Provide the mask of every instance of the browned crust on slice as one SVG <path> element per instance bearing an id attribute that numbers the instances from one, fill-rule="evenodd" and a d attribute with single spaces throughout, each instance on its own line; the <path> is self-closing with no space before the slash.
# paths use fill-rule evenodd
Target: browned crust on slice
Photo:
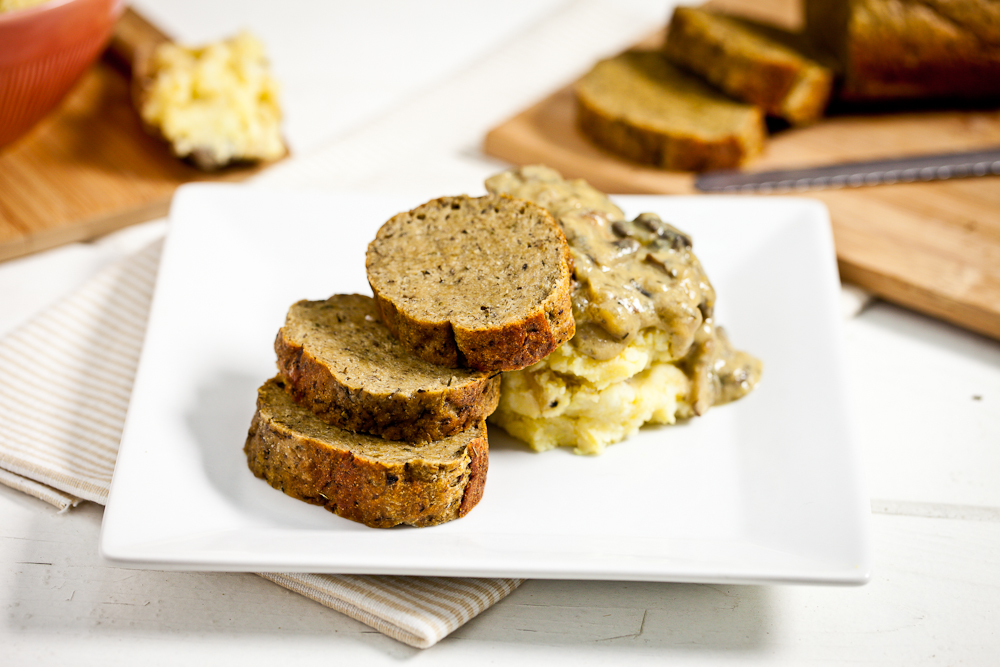
<path id="1" fill-rule="evenodd" d="M 581 132 L 598 146 L 627 159 L 677 171 L 700 171 L 736 167 L 763 150 L 766 133 L 763 114 L 759 108 L 733 101 L 694 77 L 676 68 L 657 52 L 634 51 L 625 53 L 597 64 L 576 86 L 577 123 Z M 697 123 L 677 121 L 682 116 L 699 118 Z M 641 89 L 642 99 L 628 90 L 633 86 Z"/>
<path id="2" fill-rule="evenodd" d="M 303 301 L 293 305 L 275 341 L 278 369 L 287 380 L 286 386 L 293 398 L 326 422 L 347 430 L 377 435 L 387 439 L 413 442 L 439 440 L 465 430 L 481 422 L 495 410 L 499 397 L 499 374 L 440 368 L 414 357 L 396 341 L 382 322 L 372 298 L 361 295 L 335 295 L 322 302 Z M 358 360 L 362 357 L 376 367 L 381 382 L 376 386 L 365 374 L 368 365 L 359 369 Z M 418 371 L 424 382 L 414 389 L 412 379 Z M 397 382 L 409 386 L 406 390 L 396 389 Z M 384 364 L 382 354 L 389 358 Z"/>
<path id="3" fill-rule="evenodd" d="M 544 358 L 575 333 L 575 324 L 572 318 L 571 292 L 568 283 L 543 304 L 540 311 L 526 316 L 522 320 L 497 329 L 475 330 L 457 328 L 450 323 L 429 322 L 408 316 L 373 289 L 381 317 L 389 330 L 408 348 L 422 358 L 434 363 L 453 368 L 464 367 L 482 370 L 512 371 L 527 367 Z"/>
<path id="4" fill-rule="evenodd" d="M 464 356 L 460 354 L 455 338 L 453 328 L 450 322 L 434 322 L 410 317 L 398 309 L 393 301 L 381 295 L 378 289 L 373 286 L 374 297 L 381 319 L 393 335 L 408 349 L 419 357 L 432 363 L 452 368 L 463 367 Z"/>
<path id="5" fill-rule="evenodd" d="M 701 76 L 735 98 L 760 106 L 769 114 L 784 118 L 795 125 L 814 122 L 822 116 L 829 101 L 833 83 L 833 74 L 830 68 L 812 58 L 802 35 L 736 17 L 692 7 L 677 7 L 674 11 L 662 52 L 673 62 Z"/>
<path id="6" fill-rule="evenodd" d="M 527 316 L 521 321 L 496 330 L 474 331 L 455 329 L 455 338 L 457 346 L 466 359 L 466 365 L 473 366 L 467 360 L 471 358 L 477 360 L 474 367 L 497 368 L 504 371 L 518 370 L 533 364 L 549 355 L 559 345 L 572 337 L 575 332 L 575 322 L 572 317 L 571 291 L 567 285 L 566 289 L 555 294 L 542 305 L 542 310 Z"/>
<path id="7" fill-rule="evenodd" d="M 749 150 L 745 142 L 734 135 L 711 141 L 695 136 L 656 131 L 634 125 L 627 120 L 607 116 L 601 109 L 589 106 L 588 101 L 577 99 L 577 119 L 580 130 L 597 144 L 611 152 L 639 163 L 650 164 L 672 171 L 702 171 L 737 167 L 759 151 Z"/>
<path id="8" fill-rule="evenodd" d="M 572 336 L 575 331 L 571 302 L 572 260 L 562 230 L 547 211 L 533 203 L 501 195 L 489 195 L 485 197 L 446 197 L 431 201 L 411 211 L 397 215 L 383 226 L 369 247 L 367 262 L 369 280 L 381 318 L 391 332 L 405 347 L 429 362 L 450 367 L 464 367 L 484 371 L 507 371 L 521 369 L 539 361 Z M 373 266 L 386 261 L 380 250 L 396 232 L 404 220 L 413 220 L 453 206 L 475 208 L 479 206 L 529 210 L 531 215 L 546 220 L 547 232 L 558 240 L 557 251 L 546 254 L 555 287 L 538 302 L 524 305 L 517 319 L 474 326 L 463 325 L 461 317 L 431 319 L 416 313 L 406 302 L 414 299 L 412 294 L 391 296 L 383 279 L 373 275 Z M 526 253 L 500 258 L 504 266 L 527 266 L 537 259 L 538 251 L 526 251 Z M 500 297 L 486 292 L 482 303 L 489 304 Z M 443 290 L 434 297 L 448 300 L 450 294 Z M 487 260 L 477 256 L 477 261 L 487 261 L 491 248 L 482 248 Z M 487 312 L 491 306 L 485 304 L 482 309 Z"/>
<path id="9" fill-rule="evenodd" d="M 440 524 L 464 516 L 482 498 L 488 464 L 488 445 L 485 424 L 479 424 L 459 436 L 435 443 L 407 446 L 341 430 L 320 421 L 305 408 L 296 405 L 285 391 L 280 378 L 273 378 L 259 389 L 257 406 L 244 449 L 250 470 L 273 487 L 292 497 L 321 506 L 342 517 L 376 528 L 386 528 L 401 524 L 423 527 Z"/>
<path id="10" fill-rule="evenodd" d="M 487 475 L 489 460 L 486 422 L 484 422 L 477 426 L 482 432 L 482 437 L 474 439 L 468 446 L 468 450 L 470 458 L 468 478 L 457 514 L 459 518 L 464 517 L 472 508 L 476 506 L 483 496 Z"/>

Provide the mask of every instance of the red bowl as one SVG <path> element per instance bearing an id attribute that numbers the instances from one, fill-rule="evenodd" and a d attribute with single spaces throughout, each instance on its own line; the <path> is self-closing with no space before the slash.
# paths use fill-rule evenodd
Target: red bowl
<path id="1" fill-rule="evenodd" d="M 30 129 L 59 103 L 88 66 L 98 57 L 110 38 L 114 25 L 124 8 L 124 0 L 50 0 L 43 4 L 24 9 L 0 13 L 0 148 L 12 142 Z"/>

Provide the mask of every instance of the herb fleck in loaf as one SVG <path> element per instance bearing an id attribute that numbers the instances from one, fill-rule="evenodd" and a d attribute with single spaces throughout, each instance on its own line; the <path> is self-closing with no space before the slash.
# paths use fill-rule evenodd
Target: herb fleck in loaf
<path id="1" fill-rule="evenodd" d="M 467 196 L 444 197 L 395 216 L 385 223 L 369 246 L 366 261 L 368 277 L 383 321 L 404 346 L 430 363 L 489 371 L 521 369 L 543 358 L 575 332 L 570 300 L 571 262 L 565 235 L 550 214 L 535 204 L 500 194 L 476 198 Z"/>
<path id="2" fill-rule="evenodd" d="M 271 379 L 259 389 L 257 407 L 244 449 L 251 472 L 290 496 L 323 507 L 343 517 L 372 527 L 385 528 L 401 524 L 424 526 L 436 525 L 464 516 L 482 497 L 488 464 L 488 448 L 485 424 L 478 424 L 459 434 L 439 441 L 421 444 L 402 443 L 345 431 L 320 420 L 310 410 L 295 403 L 280 377 Z"/>
<path id="3" fill-rule="evenodd" d="M 816 121 L 822 116 L 829 100 L 833 81 L 833 71 L 808 55 L 808 47 L 804 36 L 736 17 L 690 7 L 676 7 L 662 51 L 672 62 L 699 75 L 728 94 L 740 100 L 762 107 L 766 113 L 800 124 Z"/>
<path id="4" fill-rule="evenodd" d="M 600 62 L 576 84 L 577 118 L 580 131 L 598 145 L 618 155 L 637 162 L 652 164 L 668 170 L 697 171 L 735 167 L 763 150 L 766 130 L 760 108 L 732 100 L 698 78 L 673 66 L 660 52 L 632 51 Z"/>
<path id="5" fill-rule="evenodd" d="M 287 381 L 287 387 L 295 400 L 312 411 L 322 420 L 347 430 L 377 435 L 390 440 L 424 441 L 441 439 L 460 432 L 483 421 L 496 407 L 499 394 L 499 373 L 447 368 L 430 363 L 410 353 L 391 334 L 380 320 L 376 305 L 369 296 L 355 295 L 334 295 L 325 301 L 300 301 L 291 307 L 275 342 L 278 368 Z"/>

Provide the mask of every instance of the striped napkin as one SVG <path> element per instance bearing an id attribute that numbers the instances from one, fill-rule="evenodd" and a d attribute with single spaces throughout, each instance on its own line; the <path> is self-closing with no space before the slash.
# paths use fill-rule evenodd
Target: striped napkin
<path id="1" fill-rule="evenodd" d="M 64 511 L 85 500 L 106 504 L 132 385 L 142 345 L 162 244 L 159 240 L 134 255 L 102 271 L 76 292 L 0 340 L 0 482 L 46 501 Z M 513 591 L 524 580 L 508 579 L 259 573 L 262 577 L 360 621 L 393 638 L 417 648 L 427 648 Z"/>

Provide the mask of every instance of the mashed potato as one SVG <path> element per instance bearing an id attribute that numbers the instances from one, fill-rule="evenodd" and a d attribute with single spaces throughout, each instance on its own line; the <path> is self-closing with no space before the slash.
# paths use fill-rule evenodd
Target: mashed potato
<path id="1" fill-rule="evenodd" d="M 641 331 L 634 341 L 613 358 L 605 360 L 598 360 L 579 352 L 572 340 L 556 349 L 545 361 L 552 370 L 563 375 L 576 377 L 589 383 L 597 390 L 602 390 L 612 384 L 626 380 L 647 369 L 651 364 L 673 361 L 669 339 L 665 332 L 652 328 Z"/>
<path id="2" fill-rule="evenodd" d="M 691 416 L 689 379 L 676 365 L 656 359 L 655 349 L 657 338 L 666 338 L 662 332 L 648 331 L 613 360 L 597 361 L 577 352 L 571 342 L 563 345 L 547 358 L 523 370 L 504 374 L 502 378 L 500 404 L 490 420 L 538 451 L 545 451 L 561 445 L 573 446 L 577 454 L 600 454 L 610 444 L 621 440 L 634 433 L 645 423 L 672 424 L 679 418 Z"/>
<path id="3" fill-rule="evenodd" d="M 692 239 L 654 214 L 643 213 L 631 221 L 604 195 L 581 180 L 565 181 L 553 170 L 535 165 L 503 172 L 487 180 L 487 190 L 533 201 L 548 209 L 558 219 L 566 235 L 574 263 L 573 311 L 576 330 L 574 337 L 536 365 L 503 375 L 498 409 L 489 420 L 539 451 L 567 445 L 580 454 L 599 454 L 610 444 L 625 439 L 646 423 L 671 424 L 680 419 L 703 414 L 712 406 L 738 399 L 752 390 L 762 373 L 759 360 L 732 347 L 723 331 L 713 321 L 715 293 L 692 250 Z"/>
<path id="4" fill-rule="evenodd" d="M 0 13 L 10 11 L 27 8 L 42 4 L 50 0 L 0 0 Z"/>
<path id="5" fill-rule="evenodd" d="M 200 168 L 210 170 L 233 162 L 272 160 L 284 156 L 285 148 L 280 132 L 281 111 L 278 100 L 278 84 L 271 74 L 262 43 L 249 33 L 242 33 L 232 39 L 200 48 L 187 48 L 169 42 L 156 47 L 141 77 L 140 115 L 147 125 L 156 129 L 171 145 L 176 156 L 192 159 Z"/>

